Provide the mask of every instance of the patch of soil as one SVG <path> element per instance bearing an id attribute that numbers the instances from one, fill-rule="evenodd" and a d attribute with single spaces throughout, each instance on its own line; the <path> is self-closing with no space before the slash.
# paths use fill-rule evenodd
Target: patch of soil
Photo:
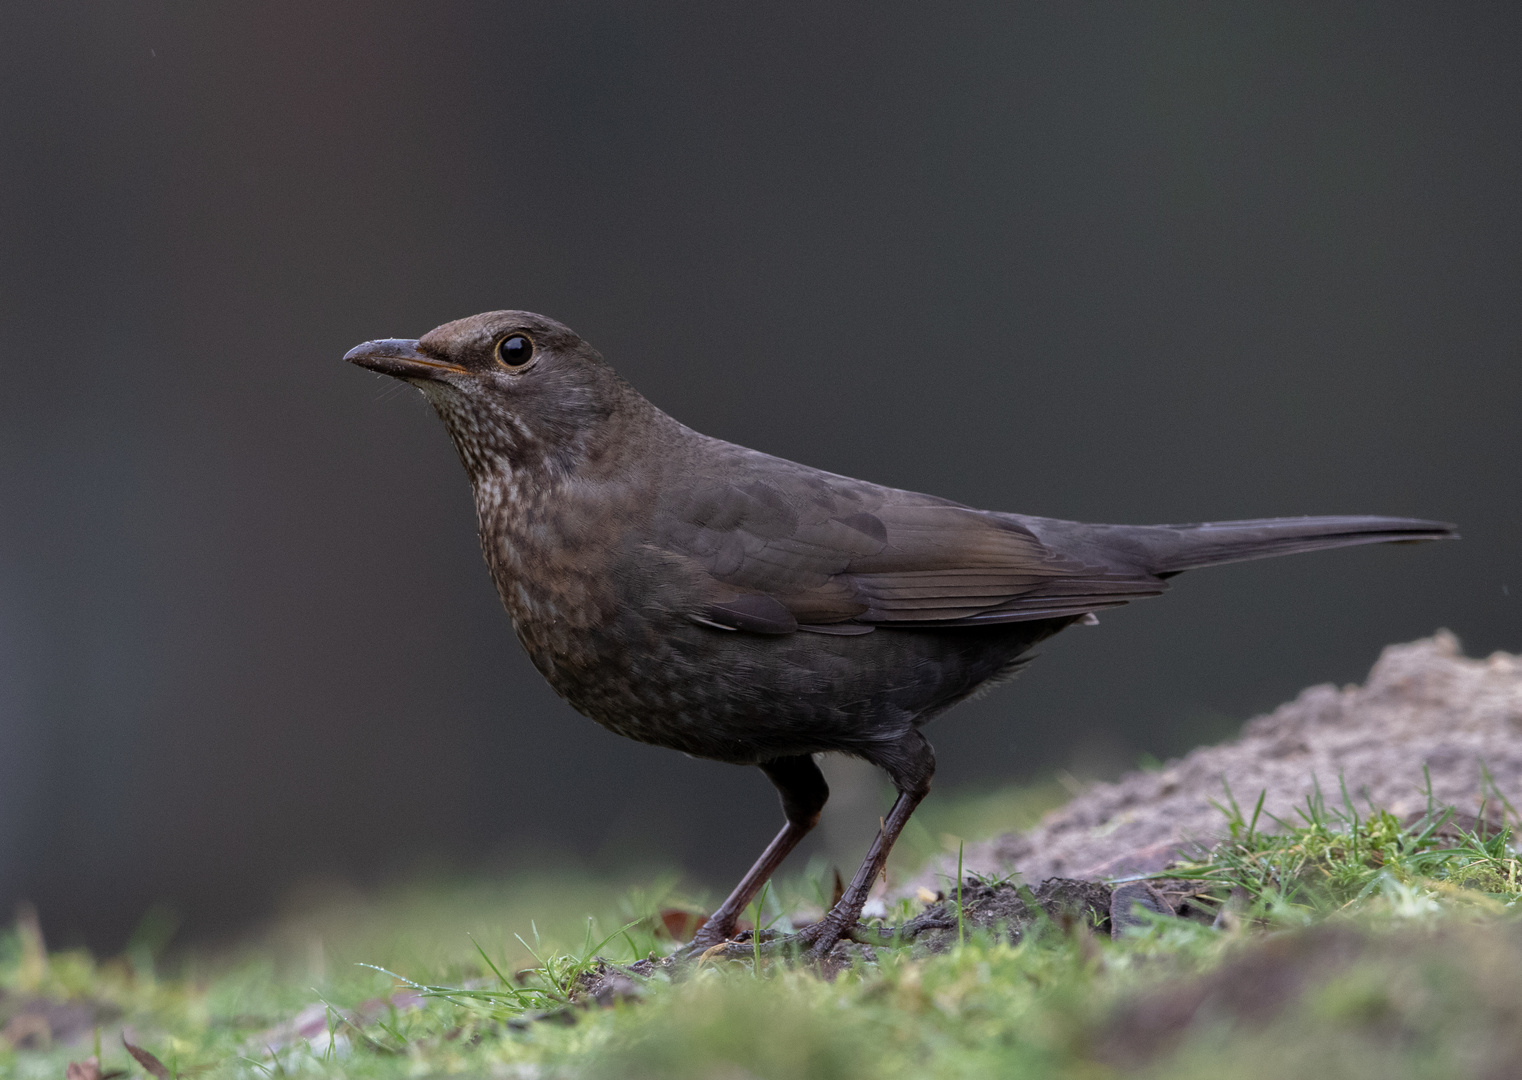
<path id="1" fill-rule="evenodd" d="M 1050 924 L 1066 934 L 1082 928 L 1110 936 L 1139 921 L 1130 910 L 1137 895 L 1096 882 L 1051 878 L 1033 890 L 1023 885 L 970 878 L 963 883 L 961 931 L 990 931 L 1017 942 L 1039 924 Z M 642 997 L 646 980 L 659 972 L 679 978 L 712 959 L 750 961 L 758 949 L 748 929 L 731 941 L 708 950 L 701 959 L 669 957 L 619 965 L 600 959 L 578 978 L 572 1005 L 552 1015 L 574 1023 L 574 1009 Z M 954 946 L 958 938 L 957 898 L 954 894 L 927 904 L 919 915 L 897 927 L 869 925 L 855 927 L 817 967 L 828 978 L 857 962 L 876 962 L 875 946 L 909 943 L 924 951 L 939 952 Z M 766 957 L 796 962 L 803 946 L 797 939 L 775 931 L 763 931 L 759 951 Z M 1156 898 L 1155 905 L 1140 897 L 1143 905 L 1172 916 L 1175 912 L 1163 895 L 1141 883 L 1135 883 Z M 1124 911 L 1114 904 L 1118 896 Z"/>
<path id="2" fill-rule="evenodd" d="M 1499 651 L 1483 661 L 1465 658 L 1453 634 L 1442 630 L 1432 638 L 1386 647 L 1363 686 L 1314 686 L 1271 713 L 1248 722 L 1237 740 L 1196 750 L 1156 771 L 1131 772 L 1115 782 L 1098 785 L 1048 815 L 1036 828 L 966 848 L 963 866 L 987 877 L 1018 873 L 1028 882 L 1059 876 L 1080 879 L 1112 878 L 1152 872 L 1221 840 L 1226 823 L 1211 799 L 1223 803 L 1226 784 L 1247 815 L 1265 791 L 1264 812 L 1292 822 L 1319 785 L 1328 807 L 1341 804 L 1341 778 L 1362 814 L 1371 804 L 1403 817 L 1426 810 L 1423 767 L 1430 770 L 1433 799 L 1467 812 L 1501 816 L 1493 793 L 1487 806 L 1485 769 L 1504 798 L 1522 806 L 1522 658 Z M 900 891 L 908 894 L 955 877 L 955 859 L 934 864 Z"/>
<path id="3" fill-rule="evenodd" d="M 1103 883 L 1054 878 L 1041 883 L 1035 890 L 1005 882 L 993 883 L 970 879 L 964 882 L 961 898 L 963 907 L 962 930 L 988 930 L 1008 937 L 1011 942 L 1018 942 L 1036 923 L 1049 921 L 1068 930 L 1078 925 L 1109 935 L 1112 889 Z M 901 938 L 908 938 L 937 952 L 949 947 L 957 941 L 958 921 L 954 888 L 951 896 L 928 905 L 920 915 L 890 932 Z M 871 940 L 859 932 L 857 940 Z"/>

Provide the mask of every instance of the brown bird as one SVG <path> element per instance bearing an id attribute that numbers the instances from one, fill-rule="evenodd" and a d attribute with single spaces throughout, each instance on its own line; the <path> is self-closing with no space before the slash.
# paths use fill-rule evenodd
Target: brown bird
<path id="1" fill-rule="evenodd" d="M 864 759 L 886 771 L 898 795 L 860 868 L 831 912 L 799 936 L 820 957 L 853 927 L 894 841 L 929 788 L 935 760 L 921 729 L 929 720 L 978 690 L 1013 676 L 1031 646 L 1097 611 L 1162 593 L 1173 574 L 1218 564 L 1346 545 L 1454 538 L 1452 526 L 1431 521 L 1375 517 L 1314 517 L 1163 526 L 1095 525 L 974 509 L 951 501 L 835 475 L 702 435 L 663 413 L 616 375 L 595 350 L 564 325 L 531 312 L 497 311 L 445 324 L 418 340 L 386 339 L 358 345 L 344 359 L 416 385 L 442 417 L 472 482 L 484 556 L 519 639 L 540 672 L 571 705 L 617 734 L 705 758 L 760 767 L 780 791 L 786 824 L 698 934 L 696 948 L 730 939 L 740 913 L 818 818 L 829 791 L 812 755 L 834 751 Z"/>

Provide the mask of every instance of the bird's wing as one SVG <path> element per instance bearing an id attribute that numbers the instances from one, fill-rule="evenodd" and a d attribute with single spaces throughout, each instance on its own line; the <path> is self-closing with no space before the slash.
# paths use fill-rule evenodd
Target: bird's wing
<path id="1" fill-rule="evenodd" d="M 679 503 L 665 505 L 659 532 L 668 551 L 699 566 L 709 585 L 692 619 L 718 628 L 785 634 L 800 629 L 862 634 L 877 626 L 965 626 L 1079 615 L 1164 591 L 1165 583 L 1141 571 L 1090 565 L 1043 545 L 1034 534 L 1010 518 L 927 497 L 801 470 L 796 474 L 712 479 L 686 486 Z"/>

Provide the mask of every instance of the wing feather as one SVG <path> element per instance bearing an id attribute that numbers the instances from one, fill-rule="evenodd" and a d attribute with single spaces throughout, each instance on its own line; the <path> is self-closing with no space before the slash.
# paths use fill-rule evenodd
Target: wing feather
<path id="1" fill-rule="evenodd" d="M 1089 565 L 1045 546 L 1033 533 L 1010 517 L 810 471 L 795 484 L 749 476 L 737 481 L 714 477 L 694 486 L 683 501 L 668 507 L 660 531 L 671 554 L 695 564 L 706 600 L 690 616 L 700 623 L 769 634 L 833 627 L 837 633 L 866 633 L 874 626 L 972 626 L 1079 615 L 1164 591 L 1166 583 L 1142 572 Z"/>

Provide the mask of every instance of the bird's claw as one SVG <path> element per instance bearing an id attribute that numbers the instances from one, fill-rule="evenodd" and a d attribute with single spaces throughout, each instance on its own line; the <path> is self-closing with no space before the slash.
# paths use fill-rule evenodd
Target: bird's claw
<path id="1" fill-rule="evenodd" d="M 812 960 L 817 962 L 827 957 L 839 941 L 850 936 L 849 931 L 855 927 L 854 918 L 848 925 L 842 920 L 834 919 L 827 915 L 824 919 L 803 928 L 795 936 L 799 942 L 807 946 L 807 956 Z"/>
<path id="2" fill-rule="evenodd" d="M 758 954 L 764 957 L 795 956 L 813 963 L 824 961 L 841 940 L 855 940 L 855 922 L 846 927 L 841 921 L 827 918 L 804 927 L 791 934 L 769 934 L 765 931 L 758 946 L 751 930 L 716 939 L 717 935 L 696 938 L 673 954 L 673 962 L 683 966 L 693 963 L 701 964 L 708 959 L 748 959 Z"/>

